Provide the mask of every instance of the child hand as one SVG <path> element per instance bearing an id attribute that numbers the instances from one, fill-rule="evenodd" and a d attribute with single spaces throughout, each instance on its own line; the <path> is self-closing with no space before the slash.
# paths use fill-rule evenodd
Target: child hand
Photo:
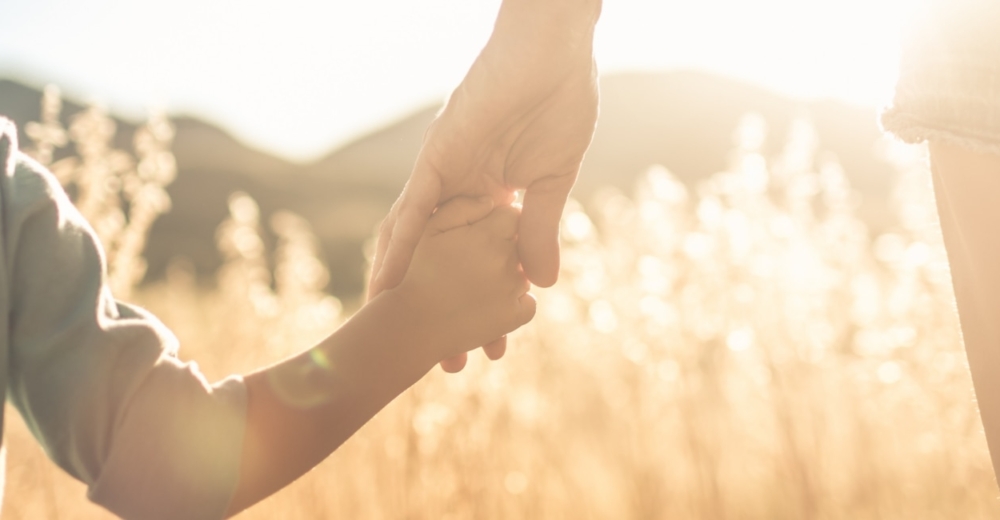
<path id="1" fill-rule="evenodd" d="M 535 299 L 529 292 L 530 284 L 522 271 L 517 253 L 517 234 L 519 209 L 508 205 L 494 208 L 490 198 L 470 198 L 460 197 L 446 203 L 434 213 L 416 249 L 410 266 L 398 289 L 412 301 L 415 311 L 421 315 L 424 331 L 439 340 L 438 361 L 460 354 L 501 337 L 531 320 L 535 312 Z"/>

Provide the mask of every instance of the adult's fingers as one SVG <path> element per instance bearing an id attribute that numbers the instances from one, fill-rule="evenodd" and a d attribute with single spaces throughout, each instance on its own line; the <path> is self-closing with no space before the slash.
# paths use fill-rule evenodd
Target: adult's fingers
<path id="1" fill-rule="evenodd" d="M 385 254 L 392 236 L 392 229 L 395 224 L 397 207 L 397 203 L 394 203 L 389 213 L 385 218 L 380 225 L 376 244 L 376 248 L 368 285 L 368 302 L 385 289 L 377 285 L 382 266 L 384 262 Z"/>
<path id="2" fill-rule="evenodd" d="M 549 287 L 557 281 L 560 262 L 559 239 L 559 224 L 565 204 L 574 180 L 574 176 L 562 176 L 545 178 L 529 186 L 525 192 L 519 227 L 518 245 L 520 257 L 524 271 L 531 282 L 542 287 Z"/>
<path id="3" fill-rule="evenodd" d="M 493 201 L 491 197 L 457 197 L 444 204 L 433 214 L 428 223 L 428 229 L 438 233 L 475 223 L 487 217 L 493 209 Z"/>
<path id="4" fill-rule="evenodd" d="M 441 182 L 436 173 L 427 166 L 422 166 L 418 156 L 418 163 L 395 205 L 395 219 L 392 223 L 385 254 L 373 281 L 373 285 L 381 290 L 393 288 L 401 282 L 407 270 L 414 251 L 424 231 L 426 224 L 438 202 L 441 190 Z"/>

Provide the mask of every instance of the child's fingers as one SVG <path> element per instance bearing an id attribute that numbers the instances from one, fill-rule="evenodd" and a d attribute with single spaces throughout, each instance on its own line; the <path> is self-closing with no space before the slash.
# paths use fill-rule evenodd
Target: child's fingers
<path id="1" fill-rule="evenodd" d="M 509 239 L 515 238 L 517 234 L 520 211 L 518 207 L 511 205 L 497 206 L 479 225 L 487 227 L 492 235 L 500 238 Z"/>
<path id="2" fill-rule="evenodd" d="M 450 373 L 457 373 L 464 369 L 467 362 L 467 353 L 464 352 L 453 357 L 441 361 L 440 365 L 445 372 Z"/>
<path id="3" fill-rule="evenodd" d="M 456 197 L 439 207 L 431 217 L 429 223 L 429 229 L 437 233 L 444 232 L 455 228 L 469 225 L 482 220 L 493 210 L 493 202 L 491 197 Z"/>
<path id="4" fill-rule="evenodd" d="M 505 354 L 507 343 L 507 336 L 505 335 L 483 346 L 483 349 L 487 357 L 491 360 L 499 360 Z"/>

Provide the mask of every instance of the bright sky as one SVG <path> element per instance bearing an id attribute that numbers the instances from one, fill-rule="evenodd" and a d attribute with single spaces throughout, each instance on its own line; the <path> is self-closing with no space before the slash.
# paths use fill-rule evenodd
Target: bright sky
<path id="1" fill-rule="evenodd" d="M 89 0 L 0 0 L 0 77 L 17 78 L 36 85 L 56 83 L 71 97 L 100 103 L 136 118 L 152 105 L 198 116 L 223 126 L 245 142 L 292 159 L 308 160 L 431 101 L 440 100 L 457 84 L 488 37 L 500 0 Z M 595 46 L 601 72 L 695 67 L 739 77 L 800 97 L 830 97 L 868 105 L 885 102 L 895 79 L 901 12 L 908 0 L 605 0 Z"/>

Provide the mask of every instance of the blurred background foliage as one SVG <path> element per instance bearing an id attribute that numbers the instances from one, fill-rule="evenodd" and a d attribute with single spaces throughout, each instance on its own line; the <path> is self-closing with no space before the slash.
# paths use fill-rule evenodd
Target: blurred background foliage
<path id="1" fill-rule="evenodd" d="M 562 223 L 564 260 L 559 284 L 538 292 L 539 316 L 512 337 L 508 356 L 492 364 L 476 353 L 466 371 L 454 376 L 435 370 L 390 405 L 316 470 L 245 514 L 241 518 L 387 518 L 881 519 L 996 518 L 1000 507 L 963 352 L 923 149 L 882 141 L 874 151 L 895 173 L 881 205 L 887 217 L 877 227 L 859 216 L 863 202 L 843 164 L 825 149 L 811 119 L 795 117 L 776 139 L 768 117 L 750 112 L 739 119 L 717 172 L 691 181 L 655 165 L 641 172 L 604 172 L 636 180 L 593 186 L 585 200 L 569 202 Z M 157 114 L 135 131 L 131 152 L 115 142 L 115 122 L 97 108 L 81 110 L 63 127 L 56 91 L 48 90 L 40 120 L 23 128 L 31 140 L 24 147 L 59 175 L 108 248 L 114 289 L 155 312 L 181 339 L 183 357 L 197 360 L 210 379 L 247 370 L 297 352 L 334 330 L 359 304 L 355 297 L 342 300 L 327 293 L 329 274 L 310 221 L 287 211 L 266 218 L 248 193 L 231 194 L 214 235 L 223 266 L 204 284 L 191 260 L 172 259 L 159 279 L 140 284 L 144 274 L 143 243 L 155 218 L 171 206 L 165 191 L 175 175 L 172 122 Z M 11 412 L 5 518 L 109 518 L 85 499 L 85 489 L 51 464 Z"/>
<path id="2" fill-rule="evenodd" d="M 227 217 L 228 197 L 235 191 L 245 192 L 257 202 L 263 222 L 290 208 L 313 224 L 321 258 L 330 270 L 326 290 L 341 299 L 359 298 L 367 267 L 363 246 L 402 188 L 413 165 L 426 128 L 441 105 L 431 103 L 391 124 L 361 136 L 309 162 L 293 162 L 249 146 L 216 125 L 192 116 L 172 116 L 174 130 L 170 146 L 176 169 L 175 179 L 165 187 L 172 207 L 151 225 L 145 247 L 145 281 L 162 280 L 171 261 L 182 255 L 189 261 L 200 284 L 211 285 L 225 258 L 214 245 L 215 230 Z M 855 213 L 876 233 L 895 225 L 895 219 L 886 203 L 896 175 L 894 167 L 872 147 L 880 135 L 873 109 L 834 100 L 799 100 L 729 77 L 692 70 L 677 71 L 605 74 L 600 78 L 601 108 L 596 132 L 572 195 L 593 213 L 594 192 L 611 185 L 629 194 L 640 176 L 651 165 L 663 165 L 691 190 L 706 178 L 727 168 L 733 143 L 731 135 L 745 113 L 754 112 L 765 118 L 770 130 L 759 147 L 766 157 L 780 153 L 795 121 L 807 116 L 822 144 L 821 155 L 835 155 L 860 197 Z M 32 142 L 27 130 L 30 123 L 45 120 L 39 109 L 44 90 L 0 78 L 0 112 L 19 124 L 21 142 Z M 128 150 L 141 123 L 109 113 L 116 129 L 108 146 Z M 59 115 L 49 117 L 50 124 L 70 128 L 78 114 L 89 110 L 88 105 L 65 98 Z M 56 161 L 75 155 L 75 142 L 52 149 Z M 279 238 L 265 225 L 260 236 L 269 252 Z M 258 107 L 248 105 L 245 110 L 254 114 Z"/>

